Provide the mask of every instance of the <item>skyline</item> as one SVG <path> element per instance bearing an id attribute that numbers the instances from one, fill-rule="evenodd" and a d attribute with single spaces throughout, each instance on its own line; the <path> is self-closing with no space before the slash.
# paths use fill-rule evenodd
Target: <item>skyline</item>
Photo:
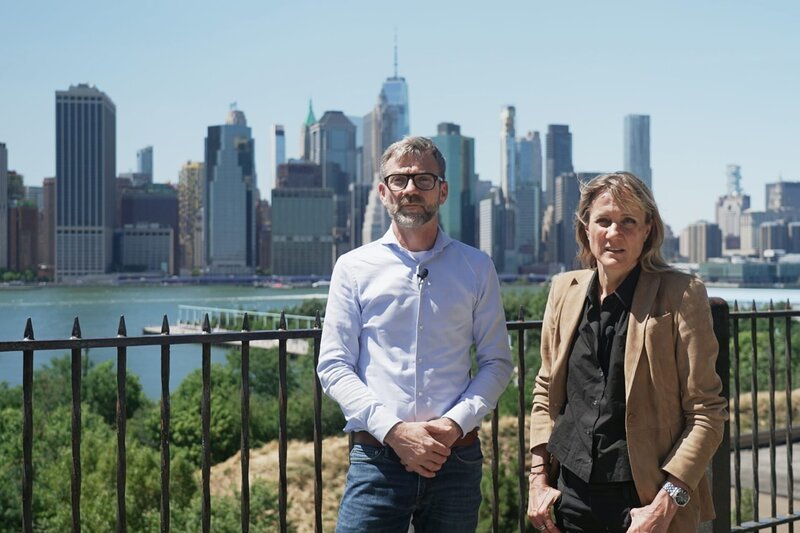
<path id="1" fill-rule="evenodd" d="M 408 83 L 412 135 L 435 136 L 439 122 L 459 123 L 463 134 L 475 138 L 476 170 L 481 178 L 500 183 L 501 106 L 515 105 L 517 138 L 535 129 L 543 138 L 549 124 L 568 124 L 573 135 L 573 159 L 576 172 L 612 171 L 623 167 L 623 120 L 628 113 L 651 116 L 651 159 L 654 192 L 663 217 L 675 232 L 700 219 L 714 221 L 714 201 L 726 191 L 726 165 L 733 163 L 742 167 L 742 187 L 756 209 L 764 208 L 764 183 L 800 180 L 800 158 L 793 156 L 800 137 L 793 125 L 800 122 L 798 38 L 792 31 L 800 20 L 800 8 L 786 1 L 757 6 L 740 2 L 711 2 L 698 6 L 682 1 L 663 6 L 643 6 L 629 1 L 600 6 L 582 2 L 566 7 L 519 1 L 464 9 L 464 3 L 406 3 L 396 17 L 372 3 L 356 1 L 333 6 L 305 1 L 290 5 L 265 7 L 251 1 L 224 7 L 200 2 L 193 10 L 150 2 L 125 7 L 88 1 L 82 10 L 55 4 L 45 16 L 36 6 L 17 4 L 4 9 L 6 24 L 0 42 L 8 52 L 0 60 L 7 82 L 0 87 L 0 142 L 7 143 L 9 168 L 24 174 L 27 185 L 40 185 L 43 178 L 55 174 L 55 92 L 85 82 L 95 86 L 110 97 L 117 107 L 117 174 L 136 169 L 136 151 L 153 145 L 155 181 L 176 183 L 182 163 L 203 160 L 203 143 L 208 126 L 222 124 L 231 102 L 237 102 L 253 130 L 259 187 L 266 198 L 271 126 L 282 123 L 286 131 L 286 157 L 297 157 L 299 132 L 311 98 L 318 118 L 328 109 L 362 117 L 374 106 L 382 82 L 394 72 L 394 32 L 397 27 L 400 74 Z"/>

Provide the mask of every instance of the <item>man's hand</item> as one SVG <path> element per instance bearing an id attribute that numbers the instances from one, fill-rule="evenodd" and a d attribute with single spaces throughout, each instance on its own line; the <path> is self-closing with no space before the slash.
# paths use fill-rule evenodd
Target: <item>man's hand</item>
<path id="1" fill-rule="evenodd" d="M 451 419 L 442 417 L 425 423 L 425 427 L 430 435 L 438 441 L 449 448 L 451 447 L 455 441 L 462 437 L 462 431 L 458 424 Z"/>
<path id="2" fill-rule="evenodd" d="M 630 513 L 631 519 L 631 525 L 627 532 L 631 533 L 644 532 L 662 533 L 667 531 L 671 521 L 678 509 L 677 505 L 672 499 L 666 491 L 662 489 L 657 494 L 655 498 L 649 505 L 639 508 L 632 509 Z"/>
<path id="3" fill-rule="evenodd" d="M 387 434 L 384 439 L 385 444 L 389 445 L 397 454 L 400 458 L 407 471 L 414 472 L 426 478 L 433 478 L 436 472 L 440 470 L 450 454 L 450 448 L 438 440 L 430 431 L 429 426 L 433 422 L 402 422 L 395 425 Z"/>

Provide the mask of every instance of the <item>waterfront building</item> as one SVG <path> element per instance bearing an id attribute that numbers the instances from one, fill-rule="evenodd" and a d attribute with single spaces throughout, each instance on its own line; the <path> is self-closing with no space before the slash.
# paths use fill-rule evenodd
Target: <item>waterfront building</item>
<path id="1" fill-rule="evenodd" d="M 624 121 L 624 170 L 632 173 L 639 177 L 652 191 L 652 171 L 650 163 L 650 115 L 645 115 L 630 114 L 625 116 Z"/>
<path id="2" fill-rule="evenodd" d="M 153 167 L 153 146 L 147 146 L 137 151 L 137 173 L 145 176 L 146 184 L 152 183 L 154 174 Z"/>
<path id="3" fill-rule="evenodd" d="M 9 264 L 8 257 L 8 221 L 9 217 L 8 210 L 8 154 L 6 144 L 0 142 L 0 269 L 7 269 Z"/>
<path id="4" fill-rule="evenodd" d="M 563 173 L 570 173 L 574 171 L 572 160 L 572 135 L 569 131 L 569 125 L 549 125 L 546 137 L 546 165 L 545 169 L 546 187 L 546 200 L 549 205 L 555 201 L 556 178 Z"/>
<path id="5" fill-rule="evenodd" d="M 249 274 L 254 272 L 257 260 L 256 205 L 258 198 L 256 182 L 254 151 L 254 142 L 243 111 L 230 110 L 225 124 L 208 127 L 208 134 L 205 141 L 205 169 L 206 177 L 204 195 L 205 206 L 204 235 L 205 256 L 207 269 L 214 274 Z"/>
<path id="6" fill-rule="evenodd" d="M 760 225 L 762 256 L 766 250 L 782 250 L 785 252 L 793 252 L 789 248 L 789 236 L 787 224 L 785 220 L 782 219 L 778 220 L 765 222 Z"/>
<path id="7" fill-rule="evenodd" d="M 687 258 L 690 263 L 699 263 L 704 262 L 711 258 L 722 256 L 722 234 L 719 225 L 710 223 L 706 221 L 699 221 L 686 227 L 682 232 L 680 238 L 680 252 L 682 256 Z"/>
<path id="8" fill-rule="evenodd" d="M 478 202 L 479 217 L 478 240 L 478 248 L 491 257 L 498 273 L 506 272 L 504 261 L 506 256 L 504 240 L 505 230 L 505 202 L 502 189 L 497 187 L 492 187 L 487 195 Z"/>
<path id="9" fill-rule="evenodd" d="M 779 219 L 779 214 L 774 212 L 758 211 L 751 208 L 743 211 L 740 218 L 740 251 L 742 255 L 760 256 L 762 251 L 760 226 L 763 223 Z"/>
<path id="10" fill-rule="evenodd" d="M 373 185 L 369 189 L 367 204 L 365 208 L 362 232 L 362 245 L 380 239 L 388 229 L 391 223 L 391 219 L 381 201 L 379 195 L 377 186 Z"/>
<path id="11" fill-rule="evenodd" d="M 332 189 L 334 193 L 334 237 L 338 245 L 347 241 L 349 246 L 349 238 L 347 234 L 348 200 L 348 189 L 350 184 L 355 182 L 356 172 L 356 127 L 341 111 L 326 111 L 318 121 L 309 127 L 310 149 L 309 159 L 320 166 L 322 173 L 322 187 Z"/>
<path id="12" fill-rule="evenodd" d="M 271 270 L 273 275 L 310 275 L 329 276 L 332 271 L 335 250 L 332 229 L 332 223 L 334 215 L 334 191 L 327 188 L 277 188 L 272 190 L 272 233 Z"/>
<path id="13" fill-rule="evenodd" d="M 126 224 L 115 232 L 118 262 L 120 270 L 127 272 L 160 272 L 164 274 L 170 274 L 174 272 L 174 232 L 172 227 L 165 227 L 155 223 Z"/>
<path id="14" fill-rule="evenodd" d="M 277 173 L 277 180 L 275 184 L 275 188 L 322 188 L 322 170 L 320 165 L 311 161 L 291 159 L 289 161 L 278 166 Z"/>
<path id="15" fill-rule="evenodd" d="M 169 184 L 155 183 L 136 188 L 127 188 L 122 190 L 120 196 L 120 226 L 139 226 L 145 224 L 149 226 L 155 225 L 162 228 L 171 228 L 173 236 L 178 235 L 180 227 L 179 206 L 179 194 L 175 187 Z M 177 239 L 173 239 L 173 245 L 172 258 L 177 257 L 180 252 L 180 244 Z M 170 270 L 170 275 L 178 272 Z M 175 262 L 173 261 L 168 263 L 174 266 Z M 118 254 L 116 258 L 118 262 L 120 258 Z"/>
<path id="16" fill-rule="evenodd" d="M 39 244 L 39 262 L 46 267 L 47 270 L 52 270 L 55 260 L 55 205 L 56 201 L 55 178 L 48 177 L 43 179 L 43 187 L 41 217 L 38 240 Z"/>
<path id="17" fill-rule="evenodd" d="M 181 166 L 178 181 L 178 231 L 179 251 L 178 255 L 179 269 L 187 273 L 201 270 L 205 267 L 204 258 L 203 229 L 204 211 L 203 193 L 205 178 L 205 168 L 202 162 L 188 161 Z"/>
<path id="18" fill-rule="evenodd" d="M 475 214 L 474 187 L 477 180 L 474 168 L 474 139 L 461 134 L 460 126 L 452 123 L 439 123 L 438 128 L 438 134 L 431 138 L 444 157 L 447 164 L 446 175 L 446 180 L 448 184 L 448 200 L 440 207 L 439 216 L 440 224 L 450 236 L 472 246 L 475 246 Z"/>
<path id="19" fill-rule="evenodd" d="M 35 204 L 22 202 L 10 207 L 8 215 L 8 270 L 19 272 L 30 269 L 36 272 L 39 261 L 38 255 L 39 213 L 38 208 Z"/>
<path id="20" fill-rule="evenodd" d="M 95 87 L 81 84 L 56 93 L 56 206 L 55 265 L 57 282 L 105 274 L 111 265 L 116 185 L 116 108 L 110 98 Z"/>
<path id="21" fill-rule="evenodd" d="M 723 244 L 723 250 L 740 249 L 741 222 L 742 214 L 745 210 L 750 209 L 750 199 L 749 195 L 744 195 L 739 192 L 734 192 L 718 198 L 716 205 L 716 222 L 722 232 Z"/>
<path id="22" fill-rule="evenodd" d="M 778 182 L 766 184 L 766 192 L 765 196 L 766 204 L 766 211 L 779 214 L 781 218 L 788 220 L 800 220 L 800 182 L 792 182 L 778 181 Z"/>

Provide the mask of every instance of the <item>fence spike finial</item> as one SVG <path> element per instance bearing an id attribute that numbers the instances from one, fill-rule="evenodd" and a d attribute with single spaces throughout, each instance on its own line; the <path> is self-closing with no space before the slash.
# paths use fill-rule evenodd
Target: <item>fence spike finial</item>
<path id="1" fill-rule="evenodd" d="M 123 337 L 127 336 L 126 324 L 125 322 L 124 315 L 121 315 L 120 318 L 119 322 L 117 335 Z"/>
<path id="2" fill-rule="evenodd" d="M 242 327 L 242 331 L 247 331 L 249 332 L 251 328 L 249 318 L 249 316 L 247 312 L 245 312 L 243 318 Z"/>
<path id="3" fill-rule="evenodd" d="M 161 334 L 163 335 L 167 335 L 170 333 L 170 329 L 168 320 L 168 316 L 165 314 L 163 317 L 161 330 Z"/>
<path id="4" fill-rule="evenodd" d="M 74 320 L 72 330 L 71 337 L 75 339 L 79 339 L 83 336 L 81 334 L 81 330 L 79 322 L 79 318 L 76 316 Z"/>
<path id="5" fill-rule="evenodd" d="M 521 322 L 524 321 L 524 309 L 522 305 L 519 306 L 517 320 Z"/>
<path id="6" fill-rule="evenodd" d="M 753 298 L 751 306 L 753 308 L 750 310 L 755 311 L 756 311 L 756 304 L 754 299 Z"/>
<path id="7" fill-rule="evenodd" d="M 24 331 L 23 338 L 25 340 L 34 340 L 34 333 L 32 323 L 32 321 L 30 317 L 28 317 L 26 323 Z"/>
<path id="8" fill-rule="evenodd" d="M 201 327 L 202 332 L 205 333 L 210 333 L 211 329 L 209 317 L 208 313 L 205 313 Z"/>
<path id="9" fill-rule="evenodd" d="M 320 329 L 321 327 L 321 318 L 319 309 L 317 309 L 315 313 L 314 329 Z"/>
<path id="10" fill-rule="evenodd" d="M 787 296 L 786 303 L 786 308 L 787 310 L 791 310 L 792 308 L 789 298 Z"/>
<path id="11" fill-rule="evenodd" d="M 733 308 L 734 312 L 738 312 L 739 311 L 738 302 L 737 300 L 734 300 L 734 304 Z"/>
<path id="12" fill-rule="evenodd" d="M 285 311 L 281 311 L 279 322 L 279 326 L 278 329 L 281 330 L 287 330 L 287 324 L 285 315 Z"/>
<path id="13" fill-rule="evenodd" d="M 768 310 L 771 311 L 775 310 L 774 309 L 773 302 L 774 301 L 770 298 Z"/>

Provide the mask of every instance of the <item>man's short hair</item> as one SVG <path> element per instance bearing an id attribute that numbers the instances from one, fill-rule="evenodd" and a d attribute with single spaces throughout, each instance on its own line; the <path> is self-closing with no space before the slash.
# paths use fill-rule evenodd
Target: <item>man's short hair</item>
<path id="1" fill-rule="evenodd" d="M 426 137 L 418 136 L 406 136 L 401 140 L 394 143 L 389 146 L 382 155 L 380 169 L 380 178 L 386 177 L 386 167 L 389 161 L 394 158 L 400 158 L 407 155 L 412 155 L 420 157 L 430 153 L 436 161 L 439 167 L 439 171 L 438 176 L 444 180 L 445 178 L 446 165 L 445 158 L 432 140 Z"/>

